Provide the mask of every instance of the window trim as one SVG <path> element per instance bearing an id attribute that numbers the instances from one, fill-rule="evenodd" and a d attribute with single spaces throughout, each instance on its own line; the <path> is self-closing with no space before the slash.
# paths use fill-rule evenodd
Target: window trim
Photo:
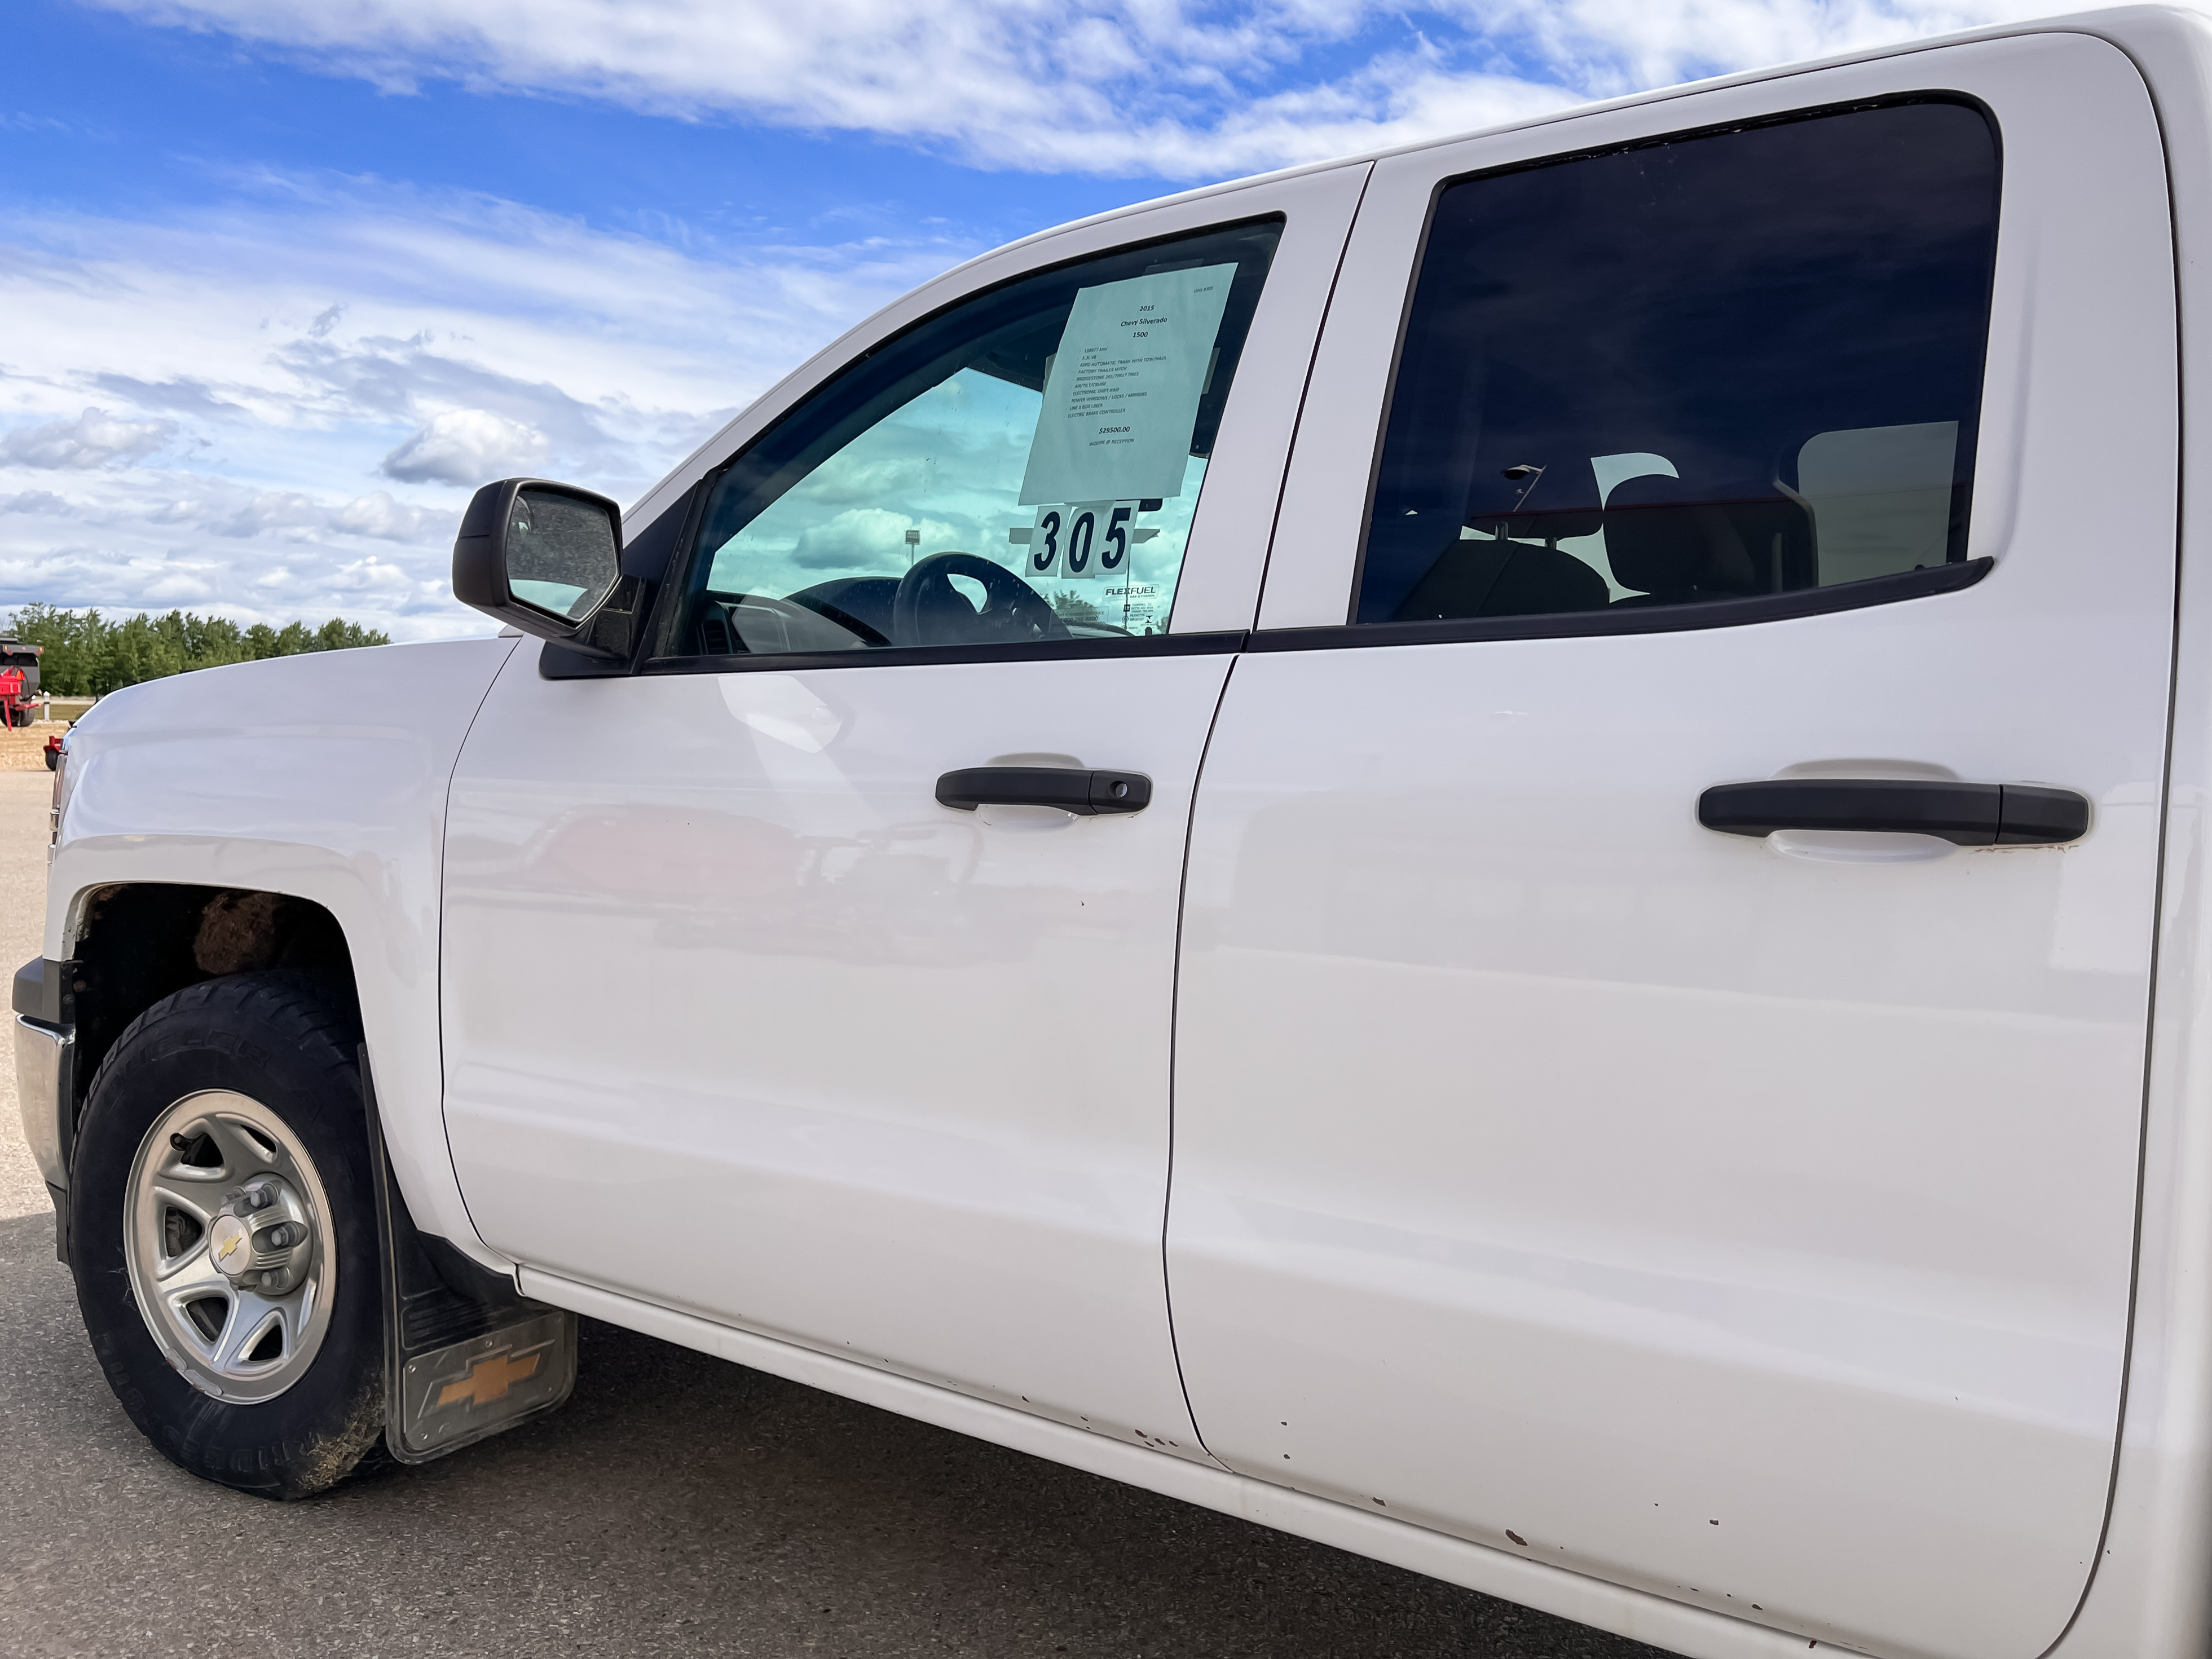
<path id="1" fill-rule="evenodd" d="M 1290 211 L 1280 207 L 1107 246 L 1020 270 L 957 295 L 825 371 L 770 422 L 704 471 L 689 489 L 684 520 L 650 604 L 636 654 L 628 665 L 607 665 L 611 675 L 737 672 L 777 667 L 789 669 L 1067 659 L 1106 656 L 1204 654 L 1238 648 L 1244 634 L 1235 632 L 921 647 L 862 647 L 832 653 L 741 653 L 722 657 L 651 654 L 674 623 L 699 552 L 706 507 L 720 479 L 754 448 L 769 440 L 836 380 L 939 319 L 991 294 L 1063 270 L 1153 247 L 1269 223 L 1280 228 L 1261 292 L 1273 278 L 1290 225 Z M 541 653 L 540 672 L 544 678 L 596 678 L 550 653 Z M 1162 648 L 1161 642 L 1179 640 L 1212 641 L 1182 650 Z"/>
<path id="2" fill-rule="evenodd" d="M 1677 623 L 1605 622 L 1611 611 L 1560 612 L 1538 617 L 1449 619 L 1431 623 L 1366 623 L 1358 619 L 1383 455 L 1398 392 L 1407 337 L 1441 198 L 1449 190 L 1466 184 L 1696 140 L 1881 109 L 1924 104 L 1948 104 L 1970 108 L 1984 118 L 1994 149 L 1997 237 L 1990 261 L 1985 307 L 1993 325 L 1997 267 L 2002 257 L 2002 216 L 2005 194 L 2003 127 L 1984 99 L 1956 89 L 1923 88 L 1847 100 L 1581 148 L 1450 174 L 1433 183 L 1406 284 L 1384 394 L 1374 437 L 1343 623 L 1255 632 L 1255 641 L 1346 630 L 1364 636 L 1391 629 L 1390 644 L 1452 639 L 1558 637 L 1667 631 L 1698 627 L 1726 626 L 1887 602 L 1887 597 L 1866 598 L 1804 610 L 1769 610 L 1756 617 L 1734 617 L 1737 607 L 1794 597 L 1790 594 L 1755 596 L 1706 604 L 1650 609 L 1698 612 L 1705 619 Z M 1972 434 L 1975 489 L 1978 488 L 1982 429 L 1986 422 L 1985 398 L 1978 398 Z M 1887 582 L 1918 578 L 1930 569 L 1959 570 L 1974 563 L 1990 564 L 1986 556 L 1864 580 Z M 1972 586 L 1985 570 L 1948 585 L 1892 592 L 1887 598 L 1900 599 Z M 1986 390 L 1990 349 L 1989 325 L 1984 325 L 1982 380 Z M 1255 645 L 1255 649 L 1322 648 L 1298 644 Z M 1975 502 L 1970 489 L 1964 521 L 1971 526 Z M 1547 624 L 1493 631 L 1489 624 Z M 1438 635 L 1435 629 L 1477 629 Z M 1848 582 L 1832 591 L 1861 586 Z M 1581 626 L 1563 625 L 1581 617 Z"/>
<path id="3" fill-rule="evenodd" d="M 905 667 L 1129 657 L 1164 657 L 1231 653 L 1243 649 L 1248 636 L 1240 631 L 1110 638 L 1091 638 L 933 647 L 896 647 L 835 651 L 648 658 L 640 665 L 641 672 L 665 674 L 787 672 L 872 667 Z"/>
<path id="4" fill-rule="evenodd" d="M 938 665 L 1383 647 L 1698 631 L 1809 617 L 1960 592 L 1978 583 L 1995 568 L 1995 559 L 1986 556 L 1818 588 L 1700 604 L 1522 617 L 1162 635 L 1129 639 L 1085 639 L 1011 644 L 646 659 L 629 670 L 582 657 L 549 641 L 540 653 L 539 676 L 550 679 L 626 678 L 634 673 L 683 674 Z"/>
<path id="5" fill-rule="evenodd" d="M 1960 591 L 1976 585 L 1995 568 L 1995 559 L 1986 556 L 1819 587 L 1708 602 L 1508 617 L 1397 623 L 1333 624 L 1255 631 L 1248 648 L 1261 652 L 1667 633 L 1742 626 L 1833 613 Z"/>

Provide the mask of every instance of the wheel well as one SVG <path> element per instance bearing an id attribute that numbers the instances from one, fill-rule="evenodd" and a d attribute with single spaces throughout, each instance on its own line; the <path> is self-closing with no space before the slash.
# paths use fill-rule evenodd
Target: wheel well
<path id="1" fill-rule="evenodd" d="M 296 970 L 319 980 L 333 1005 L 358 1017 L 358 1003 L 348 945 L 337 920 L 325 907 L 296 896 L 258 890 L 161 884 L 131 884 L 97 888 L 86 898 L 72 963 L 76 1035 L 70 1114 L 73 1122 L 101 1060 L 131 1022 L 154 1003 L 190 985 L 234 974 L 281 968 Z"/>

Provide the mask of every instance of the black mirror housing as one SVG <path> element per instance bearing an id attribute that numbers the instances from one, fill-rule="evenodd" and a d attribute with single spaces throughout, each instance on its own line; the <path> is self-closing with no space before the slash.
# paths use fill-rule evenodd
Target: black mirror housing
<path id="1" fill-rule="evenodd" d="M 455 598 L 509 627 L 593 657 L 613 658 L 623 654 L 591 637 L 594 619 L 624 585 L 620 572 L 621 510 L 611 499 L 573 485 L 533 478 L 511 478 L 485 485 L 476 493 L 465 512 L 454 545 L 452 580 Z"/>

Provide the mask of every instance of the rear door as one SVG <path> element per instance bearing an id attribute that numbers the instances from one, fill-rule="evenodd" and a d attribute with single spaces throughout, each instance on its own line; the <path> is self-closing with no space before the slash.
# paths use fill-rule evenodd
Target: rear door
<path id="1" fill-rule="evenodd" d="M 1181 976 L 1170 1280 L 1185 1385 L 1207 1448 L 1239 1471 L 1816 1638 L 1881 1650 L 2027 1659 L 2063 1629 L 2098 1549 L 2123 1376 L 2175 562 L 2176 402 L 2172 267 L 2159 132 L 2140 76 L 2111 46 L 2058 33 L 1899 56 L 1386 159 L 1364 202 L 1308 398 L 1253 652 L 1237 665 L 1210 744 L 1194 825 Z M 1941 785 L 2039 785 L 2092 803 L 2087 834 L 2061 845 L 1966 847 L 1890 826 L 1731 836 L 1700 825 L 1713 785 L 1851 779 L 1900 808 Z"/>

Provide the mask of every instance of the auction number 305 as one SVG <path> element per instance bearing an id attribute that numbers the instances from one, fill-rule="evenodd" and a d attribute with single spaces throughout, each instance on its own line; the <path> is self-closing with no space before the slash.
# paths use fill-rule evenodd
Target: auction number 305
<path id="1" fill-rule="evenodd" d="M 1042 508 L 1029 537 L 1030 549 L 1027 562 L 1032 576 L 1051 576 L 1067 581 L 1117 574 L 1126 566 L 1130 543 L 1129 526 L 1137 502 L 1084 502 Z"/>

